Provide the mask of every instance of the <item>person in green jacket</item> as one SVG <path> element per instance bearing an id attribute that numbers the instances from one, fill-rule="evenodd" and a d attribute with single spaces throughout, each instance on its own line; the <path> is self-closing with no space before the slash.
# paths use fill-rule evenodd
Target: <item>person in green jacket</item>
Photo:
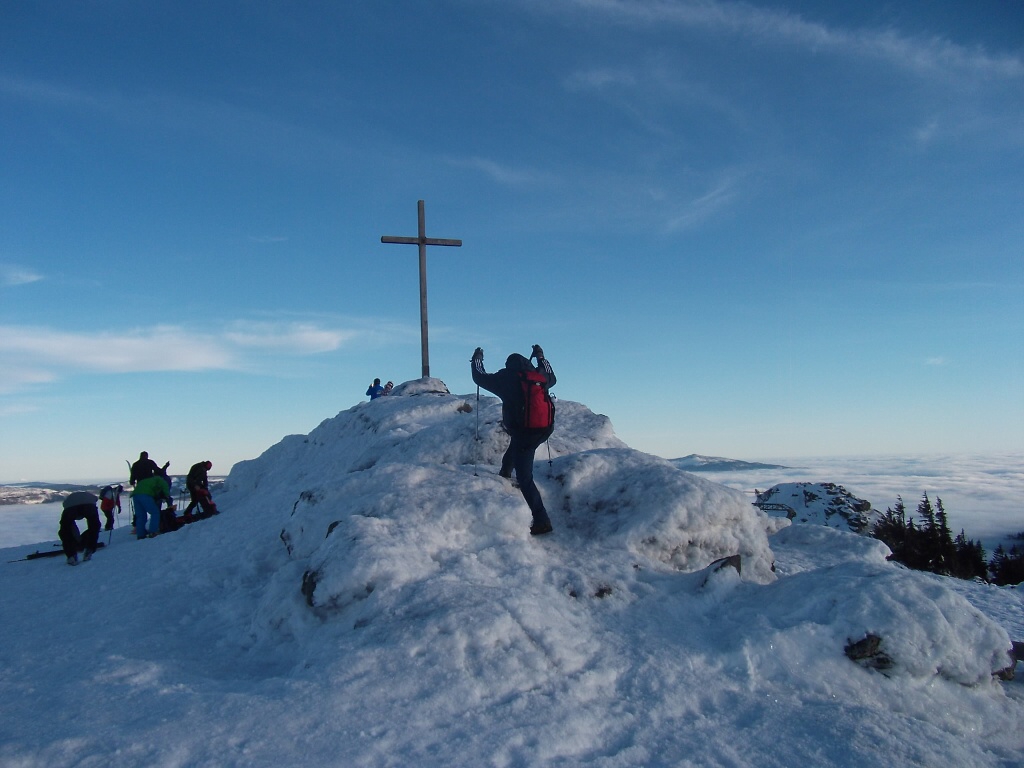
<path id="1" fill-rule="evenodd" d="M 160 521 L 160 502 L 165 499 L 171 504 L 170 488 L 164 477 L 155 475 L 138 481 L 131 495 L 134 505 L 136 538 L 141 539 L 146 538 L 148 529 L 148 537 L 154 537 L 159 533 Z"/>

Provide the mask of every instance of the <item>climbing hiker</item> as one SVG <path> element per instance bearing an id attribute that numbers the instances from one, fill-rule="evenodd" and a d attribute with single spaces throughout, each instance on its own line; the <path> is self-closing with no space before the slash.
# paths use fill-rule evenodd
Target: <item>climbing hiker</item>
<path id="1" fill-rule="evenodd" d="M 554 406 L 547 391 L 556 384 L 556 377 L 540 346 L 534 344 L 531 357 L 537 359 L 537 368 L 527 358 L 517 353 L 508 356 L 504 368 L 493 374 L 485 373 L 483 362 L 483 349 L 478 347 L 474 352 L 471 361 L 473 382 L 502 399 L 502 422 L 511 442 L 503 456 L 499 475 L 510 480 L 514 469 L 520 490 L 533 516 L 530 532 L 534 536 L 550 533 L 553 529 L 542 498 L 533 478 L 533 467 L 536 449 L 551 436 L 554 423 Z"/>
<path id="2" fill-rule="evenodd" d="M 381 386 L 379 378 L 375 378 L 372 384 L 368 388 L 365 394 L 372 400 L 376 399 L 384 394 L 384 388 Z"/>

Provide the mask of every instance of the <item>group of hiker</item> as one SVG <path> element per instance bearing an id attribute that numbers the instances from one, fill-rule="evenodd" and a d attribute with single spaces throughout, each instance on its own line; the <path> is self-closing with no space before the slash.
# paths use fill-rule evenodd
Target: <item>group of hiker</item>
<path id="1" fill-rule="evenodd" d="M 155 537 L 160 533 L 176 529 L 182 524 L 217 514 L 218 510 L 210 494 L 208 473 L 212 466 L 210 461 L 201 461 L 191 467 L 185 481 L 191 500 L 180 519 L 175 514 L 176 508 L 171 491 L 171 479 L 167 472 L 170 462 L 160 466 L 143 450 L 136 462 L 131 465 L 129 483 L 132 487 L 130 494 L 133 511 L 133 532 L 138 540 Z M 83 491 L 73 492 L 64 500 L 58 533 L 68 565 L 77 565 L 79 551 L 83 552 L 83 561 L 89 561 L 97 548 L 100 529 L 99 511 L 103 512 L 105 519 L 103 530 L 112 530 L 114 526 L 114 510 L 120 511 L 123 485 L 108 485 L 101 490 L 98 498 L 91 493 Z M 82 533 L 77 524 L 80 519 L 86 522 L 86 531 Z"/>
<path id="2" fill-rule="evenodd" d="M 373 382 L 368 388 L 365 394 L 372 400 L 376 399 L 379 397 L 390 395 L 394 386 L 393 381 L 388 381 L 385 385 L 381 386 L 379 378 L 375 378 Z"/>
<path id="3" fill-rule="evenodd" d="M 178 527 L 178 521 L 174 515 L 175 506 L 171 493 L 171 482 L 167 473 L 168 461 L 160 468 L 144 450 L 137 461 L 131 466 L 130 483 L 134 488 L 131 493 L 134 509 L 134 528 L 137 539 L 154 537 L 160 533 L 162 523 L 168 530 Z M 207 460 L 196 463 L 190 469 L 185 483 L 190 495 L 190 503 L 183 512 L 182 522 L 191 522 L 197 507 L 201 510 L 200 516 L 210 516 L 218 513 L 209 491 L 208 473 L 213 463 Z"/>

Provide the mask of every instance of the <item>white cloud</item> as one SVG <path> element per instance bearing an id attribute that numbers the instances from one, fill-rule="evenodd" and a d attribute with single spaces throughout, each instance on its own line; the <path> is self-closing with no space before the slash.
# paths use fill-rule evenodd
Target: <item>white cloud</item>
<path id="1" fill-rule="evenodd" d="M 925 359 L 925 364 L 929 366 L 944 366 L 948 364 L 948 359 L 944 357 L 940 356 L 936 356 Z"/>
<path id="2" fill-rule="evenodd" d="M 3 365 L 0 369 L 0 395 L 9 394 L 20 391 L 35 385 L 47 384 L 55 380 L 55 375 L 51 372 L 31 364 L 19 364 L 13 361 L 8 361 L 0 349 L 0 361 Z"/>
<path id="3" fill-rule="evenodd" d="M 87 93 L 73 89 L 54 85 L 50 83 L 41 81 L 7 75 L 0 75 L 0 92 L 22 99 L 35 102 L 63 106 L 96 105 L 96 99 Z"/>
<path id="4" fill-rule="evenodd" d="M 356 331 L 326 327 L 310 322 L 271 323 L 239 321 L 219 333 L 201 332 L 176 326 L 157 326 L 124 333 L 101 332 L 78 332 L 31 326 L 0 326 L 0 393 L 10 394 L 34 385 L 51 383 L 73 373 L 103 373 L 108 374 L 171 371 L 243 370 L 254 366 L 251 360 L 262 361 L 267 353 L 305 355 L 334 351 L 357 335 Z"/>
<path id="5" fill-rule="evenodd" d="M 598 69 L 582 70 L 573 73 L 564 79 L 564 87 L 568 90 L 574 92 L 579 91 L 600 90 L 615 86 L 625 86 L 630 87 L 636 85 L 637 81 L 636 76 L 632 73 L 621 69 L 599 68 Z"/>
<path id="6" fill-rule="evenodd" d="M 489 159 L 474 156 L 466 158 L 449 158 L 448 161 L 451 165 L 480 172 L 501 184 L 512 186 L 543 184 L 552 180 L 550 174 L 535 169 L 511 167 Z"/>
<path id="7" fill-rule="evenodd" d="M 832 27 L 783 10 L 761 8 L 745 2 L 689 2 L 682 0 L 575 0 L 575 5 L 586 10 L 589 16 L 598 12 L 615 21 L 653 25 L 671 24 L 741 35 L 766 43 L 798 47 L 813 53 L 826 52 L 885 60 L 902 68 L 921 73 L 966 73 L 1016 79 L 1024 76 L 1024 60 L 1015 54 L 991 54 L 980 48 L 968 48 L 938 37 L 910 37 L 890 29 L 845 29 Z"/>
<path id="8" fill-rule="evenodd" d="M 738 177 L 734 174 L 729 174 L 719 179 L 708 191 L 698 197 L 686 202 L 681 209 L 667 222 L 668 231 L 684 230 L 702 223 L 729 206 L 738 194 Z"/>
<path id="9" fill-rule="evenodd" d="M 7 287 L 11 287 L 23 285 L 42 280 L 43 276 L 27 268 L 12 264 L 0 264 L 0 285 Z"/>
<path id="10" fill-rule="evenodd" d="M 110 372 L 123 372 L 212 369 L 232 367 L 230 350 L 211 337 L 190 333 L 174 326 L 162 326 L 121 334 L 105 332 L 87 333 L 63 331 L 40 327 L 8 326 L 0 328 L 0 356 L 6 359 L 14 358 L 56 368 Z"/>
<path id="11" fill-rule="evenodd" d="M 225 339 L 241 347 L 279 350 L 295 354 L 312 354 L 333 351 L 356 336 L 356 332 L 321 328 L 309 323 L 294 323 L 288 324 L 237 322 L 225 334 Z"/>
<path id="12" fill-rule="evenodd" d="M 41 409 L 36 405 L 25 403 L 0 403 L 0 418 L 15 416 L 37 412 Z M 0 394 L 3 394 L 3 390 L 0 388 Z"/>

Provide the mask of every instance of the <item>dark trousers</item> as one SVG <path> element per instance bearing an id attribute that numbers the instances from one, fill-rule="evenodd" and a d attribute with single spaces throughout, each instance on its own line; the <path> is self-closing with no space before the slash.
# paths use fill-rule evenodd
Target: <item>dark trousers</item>
<path id="1" fill-rule="evenodd" d="M 503 456 L 500 474 L 509 478 L 514 470 L 522 494 L 533 515 L 533 525 L 551 524 L 542 499 L 533 477 L 533 467 L 536 449 L 547 440 L 551 433 L 549 429 L 544 430 L 510 431 L 511 440 L 508 448 Z"/>
<path id="2" fill-rule="evenodd" d="M 205 488 L 197 486 L 189 488 L 190 494 L 190 502 L 184 513 L 186 516 L 191 515 L 197 506 L 201 508 L 202 514 L 207 515 L 216 514 L 217 510 L 215 505 L 213 505 L 209 491 Z"/>
<path id="3" fill-rule="evenodd" d="M 96 551 L 100 529 L 99 515 L 95 504 L 87 504 L 64 509 L 61 515 L 58 534 L 65 555 L 69 557 L 76 556 L 80 549 L 86 552 L 91 553 Z M 81 535 L 76 520 L 85 519 L 87 526 L 87 531 Z"/>

